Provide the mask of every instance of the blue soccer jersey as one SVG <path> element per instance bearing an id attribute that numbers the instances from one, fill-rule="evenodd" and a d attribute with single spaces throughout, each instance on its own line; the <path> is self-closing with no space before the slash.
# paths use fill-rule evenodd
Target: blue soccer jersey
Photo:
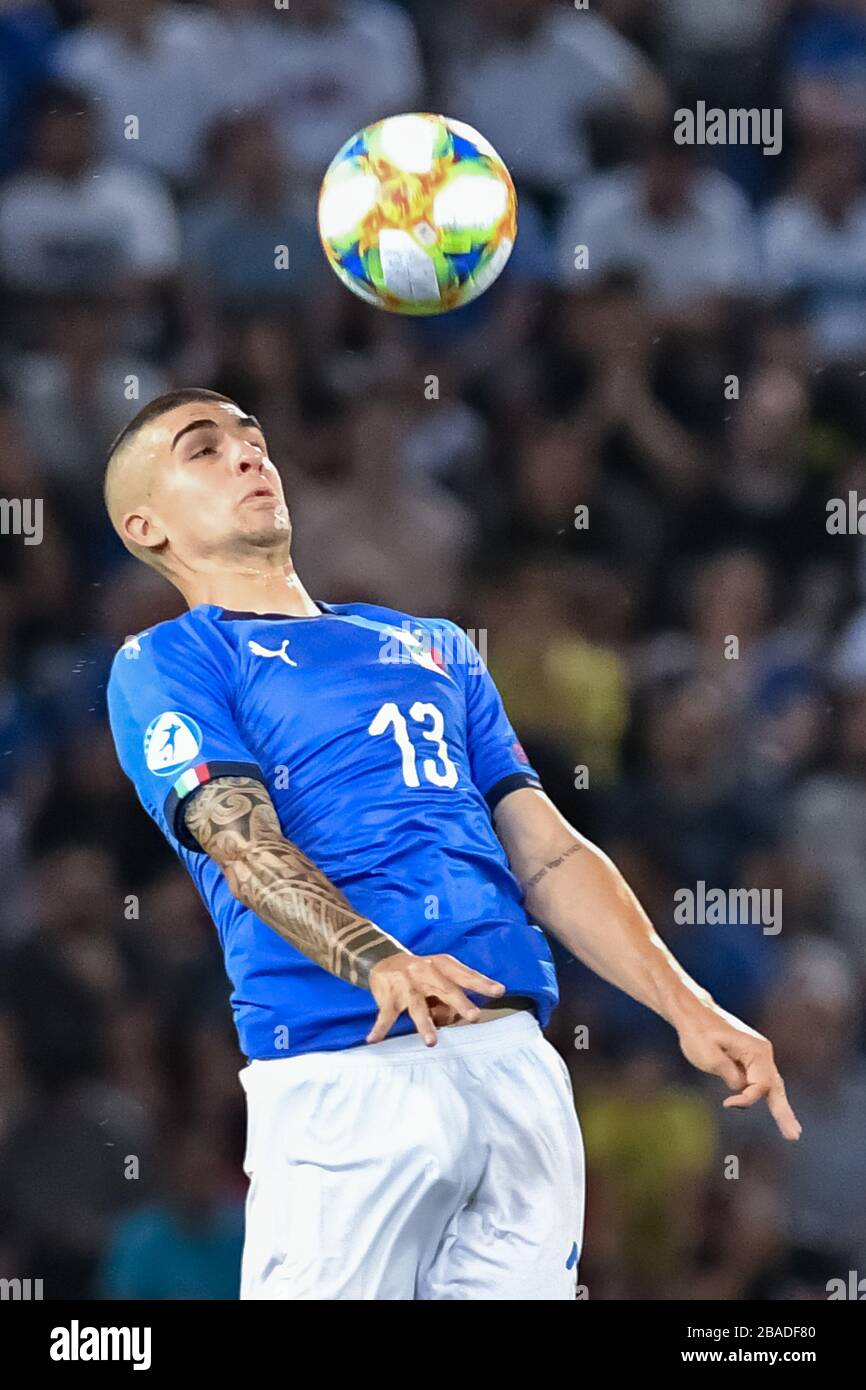
<path id="1" fill-rule="evenodd" d="M 353 907 L 416 954 L 446 953 L 505 984 L 508 992 L 532 997 L 543 1025 L 557 1002 L 556 978 L 546 938 L 529 919 L 490 816 L 497 799 L 518 786 L 539 786 L 476 647 L 457 625 L 441 619 L 418 620 L 379 606 L 320 603 L 316 618 L 240 613 L 205 604 L 129 639 L 114 660 L 108 688 L 109 718 L 119 758 L 141 801 L 187 866 L 217 927 L 232 988 L 232 1005 L 242 1050 L 252 1060 L 362 1044 L 378 1012 L 370 992 L 331 975 L 282 938 L 233 896 L 219 867 L 198 845 L 185 826 L 185 802 L 205 781 L 224 776 L 252 776 L 267 787 L 284 833 L 340 888 Z M 405 1013 L 392 1025 L 391 1036 L 415 1029 Z"/>

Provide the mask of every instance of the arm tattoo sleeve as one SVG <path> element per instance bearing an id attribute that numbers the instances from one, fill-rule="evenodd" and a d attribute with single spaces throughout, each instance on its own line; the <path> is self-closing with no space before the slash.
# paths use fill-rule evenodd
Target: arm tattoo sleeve
<path id="1" fill-rule="evenodd" d="M 301 851 L 283 836 L 276 812 L 265 786 L 253 779 L 226 776 L 204 785 L 192 798 L 185 811 L 186 825 L 204 850 L 222 867 L 232 893 L 286 940 L 327 971 L 355 985 L 368 988 L 369 972 L 379 960 L 403 950 L 399 943 L 355 911 L 337 887 Z"/>

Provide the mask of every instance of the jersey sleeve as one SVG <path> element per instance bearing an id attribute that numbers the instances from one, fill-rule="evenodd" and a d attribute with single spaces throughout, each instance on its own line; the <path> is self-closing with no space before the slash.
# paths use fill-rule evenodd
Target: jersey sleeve
<path id="1" fill-rule="evenodd" d="M 188 799 L 205 783 L 221 776 L 252 777 L 266 785 L 264 775 L 242 739 L 234 718 L 231 682 L 226 656 L 207 642 L 207 635 L 168 629 L 168 625 L 129 639 L 114 659 L 107 691 L 109 720 L 120 765 L 134 785 L 141 802 L 172 843 L 203 852 L 184 822 Z"/>
<path id="2" fill-rule="evenodd" d="M 508 718 L 500 695 L 478 648 L 465 632 L 455 624 L 442 624 L 447 629 L 448 669 L 464 686 L 467 716 L 467 744 L 473 782 L 483 794 L 492 813 L 499 801 L 510 792 L 521 787 L 542 788 L 540 778 L 530 762 Z"/>

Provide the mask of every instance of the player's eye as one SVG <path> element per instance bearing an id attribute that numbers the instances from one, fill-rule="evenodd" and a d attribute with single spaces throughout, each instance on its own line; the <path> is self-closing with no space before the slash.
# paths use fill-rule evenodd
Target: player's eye
<path id="1" fill-rule="evenodd" d="M 191 454 L 191 458 L 194 459 L 201 457 L 208 454 L 215 454 L 216 450 L 213 446 L 207 445 L 200 448 Z"/>

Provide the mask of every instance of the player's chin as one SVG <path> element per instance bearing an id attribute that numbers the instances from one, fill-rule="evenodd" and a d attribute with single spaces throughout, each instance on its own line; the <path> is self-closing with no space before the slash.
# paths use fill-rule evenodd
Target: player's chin
<path id="1" fill-rule="evenodd" d="M 274 502 L 269 500 L 267 505 L 250 505 L 242 509 L 239 518 L 239 525 L 246 538 L 264 546 L 284 543 L 291 533 L 291 527 L 287 509 L 284 504 Z"/>

